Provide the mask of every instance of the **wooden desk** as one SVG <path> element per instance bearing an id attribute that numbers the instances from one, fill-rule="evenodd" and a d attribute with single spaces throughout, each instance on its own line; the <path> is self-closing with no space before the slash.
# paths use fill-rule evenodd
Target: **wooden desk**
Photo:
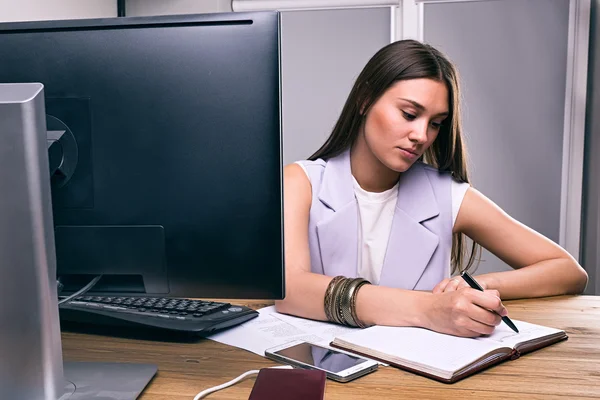
<path id="1" fill-rule="evenodd" d="M 569 336 L 568 340 L 523 356 L 519 359 L 501 364 L 451 385 L 441 383 L 390 367 L 385 367 L 376 372 L 346 384 L 327 381 L 325 400 L 424 399 L 472 398 L 483 399 L 555 399 L 600 398 L 600 296 L 567 296 L 561 297 L 505 302 L 512 318 L 566 330 Z M 192 400 L 199 391 L 227 382 L 248 370 L 271 366 L 275 363 L 249 352 L 208 340 L 200 340 L 194 343 L 168 343 L 63 332 L 63 346 L 65 359 L 75 361 L 115 361 L 153 363 L 158 365 L 159 371 L 142 395 L 140 400 Z M 248 399 L 255 378 L 250 379 L 208 396 L 207 399 Z M 268 305 L 263 302 L 242 302 L 256 308 Z"/>

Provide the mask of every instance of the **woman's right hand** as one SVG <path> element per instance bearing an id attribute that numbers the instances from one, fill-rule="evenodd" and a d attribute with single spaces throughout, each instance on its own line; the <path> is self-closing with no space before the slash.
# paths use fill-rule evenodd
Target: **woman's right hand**
<path id="1" fill-rule="evenodd" d="M 455 291 L 432 294 L 431 300 L 426 313 L 426 327 L 437 332 L 466 337 L 475 337 L 492 333 L 497 325 L 501 322 L 501 317 L 508 314 L 500 299 L 499 292 L 495 290 L 487 290 L 483 292 L 470 288 L 463 288 Z"/>

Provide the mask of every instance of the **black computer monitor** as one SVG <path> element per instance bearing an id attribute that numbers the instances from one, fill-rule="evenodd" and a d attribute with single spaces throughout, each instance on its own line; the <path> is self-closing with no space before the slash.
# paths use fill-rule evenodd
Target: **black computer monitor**
<path id="1" fill-rule="evenodd" d="M 79 289 L 95 275 L 104 275 L 92 291 L 104 294 L 146 294 L 177 297 L 281 299 L 284 295 L 282 215 L 282 152 L 280 95 L 279 14 L 263 12 L 17 23 L 0 24 L 0 83 L 39 82 L 44 85 L 48 130 L 62 133 L 55 152 L 49 154 L 52 165 L 52 195 L 58 274 L 67 292 Z"/>

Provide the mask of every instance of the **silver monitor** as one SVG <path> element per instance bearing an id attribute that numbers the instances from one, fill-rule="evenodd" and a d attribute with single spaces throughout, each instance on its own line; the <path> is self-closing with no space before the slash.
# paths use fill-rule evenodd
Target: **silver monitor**
<path id="1" fill-rule="evenodd" d="M 67 362 L 63 364 L 56 287 L 56 261 L 50 183 L 50 173 L 43 85 L 38 83 L 0 84 L 0 399 L 55 400 L 101 399 L 108 400 L 135 400 L 157 371 L 156 366 L 143 364 Z"/>

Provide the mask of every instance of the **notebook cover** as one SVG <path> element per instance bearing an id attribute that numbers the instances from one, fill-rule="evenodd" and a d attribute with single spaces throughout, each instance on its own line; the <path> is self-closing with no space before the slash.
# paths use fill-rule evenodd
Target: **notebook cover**
<path id="1" fill-rule="evenodd" d="M 374 357 L 371 355 L 357 351 L 353 349 L 347 349 L 342 346 L 338 345 L 333 342 L 329 343 L 331 347 L 337 348 L 378 361 L 388 364 L 397 368 L 445 383 L 449 384 L 454 383 L 476 373 L 507 360 L 513 360 L 518 358 L 523 354 L 531 352 L 550 345 L 568 338 L 567 334 L 538 343 L 537 345 L 513 350 L 512 352 L 492 360 L 475 368 L 468 368 L 460 374 L 447 379 L 402 365 L 380 358 Z"/>
<path id="2" fill-rule="evenodd" d="M 250 395 L 249 400 L 323 400 L 324 396 L 326 379 L 326 372 L 317 370 L 291 369 L 275 369 L 265 368 L 260 370 Z"/>

